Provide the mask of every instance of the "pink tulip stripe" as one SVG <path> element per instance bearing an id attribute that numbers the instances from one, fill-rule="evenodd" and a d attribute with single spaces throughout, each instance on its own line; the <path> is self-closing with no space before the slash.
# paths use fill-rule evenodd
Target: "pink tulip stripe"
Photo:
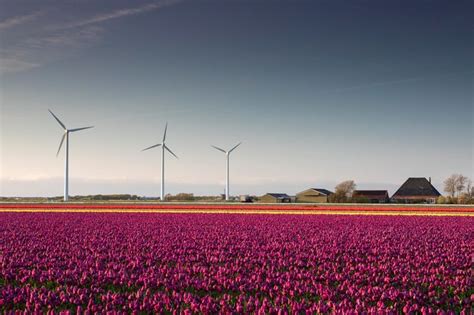
<path id="1" fill-rule="evenodd" d="M 474 217 L 454 217 L 283 215 L 191 214 L 69 213 L 0 213 L 0 312 L 12 313 L 16 311 L 70 313 L 119 311 L 145 313 L 249 313 L 296 314 L 364 312 L 375 313 L 471 313 L 474 301 L 474 286 L 472 280 L 472 262 L 474 239 Z"/>

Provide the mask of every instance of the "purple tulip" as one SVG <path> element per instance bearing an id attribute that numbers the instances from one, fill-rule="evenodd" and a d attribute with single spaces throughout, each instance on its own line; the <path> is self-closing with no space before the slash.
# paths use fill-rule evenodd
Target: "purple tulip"
<path id="1" fill-rule="evenodd" d="M 0 311 L 18 313 L 131 313 L 263 313 L 281 314 L 296 313 L 414 313 L 431 314 L 470 313 L 473 302 L 471 271 L 472 240 L 474 221 L 471 217 L 437 217 L 249 215 L 186 214 L 24 213 L 0 213 Z"/>

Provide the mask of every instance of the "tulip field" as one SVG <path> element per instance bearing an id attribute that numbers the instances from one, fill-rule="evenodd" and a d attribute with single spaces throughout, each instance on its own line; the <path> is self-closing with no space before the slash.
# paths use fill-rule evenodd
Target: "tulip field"
<path id="1" fill-rule="evenodd" d="M 473 264 L 474 250 L 474 216 L 430 216 L 328 215 L 196 213 L 13 212 L 0 212 L 0 312 L 13 313 L 17 311 L 67 313 L 105 313 L 109 311 L 145 313 L 183 314 L 247 313 L 296 314 L 365 312 L 374 313 L 472 313 L 474 301 Z"/>

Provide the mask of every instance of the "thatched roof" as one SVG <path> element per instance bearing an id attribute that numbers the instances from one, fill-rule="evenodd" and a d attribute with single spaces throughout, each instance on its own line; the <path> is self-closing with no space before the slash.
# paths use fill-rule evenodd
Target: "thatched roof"
<path id="1" fill-rule="evenodd" d="M 436 188 L 432 185 L 430 181 L 423 177 L 418 178 L 408 178 L 406 182 L 396 191 L 392 198 L 418 197 L 437 197 L 441 195 Z"/>

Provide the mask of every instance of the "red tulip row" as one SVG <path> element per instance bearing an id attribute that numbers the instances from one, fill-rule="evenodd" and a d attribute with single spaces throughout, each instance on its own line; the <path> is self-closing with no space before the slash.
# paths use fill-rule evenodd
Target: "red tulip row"
<path id="1" fill-rule="evenodd" d="M 39 203 L 35 204 L 25 203 L 0 203 L 0 209 L 108 209 L 125 210 L 123 209 L 156 210 L 162 209 L 171 210 L 250 210 L 273 211 L 277 210 L 288 211 L 309 211 L 313 210 L 322 211 L 353 211 L 358 212 L 362 211 L 367 212 L 375 211 L 410 212 L 437 212 L 441 213 L 446 212 L 455 212 L 474 213 L 474 207 L 456 206 L 458 205 L 446 206 L 438 206 L 434 205 L 426 206 L 416 206 L 366 205 L 317 205 L 311 204 L 307 205 L 297 204 L 284 205 L 280 204 L 271 205 L 265 204 L 183 204 L 166 203 L 164 204 L 156 203 L 152 204 L 142 203 L 132 204 L 134 203 L 111 203 L 107 204 L 101 203 L 66 203 Z"/>
<path id="2" fill-rule="evenodd" d="M 472 268 L 474 217 L 453 217 L 325 216 L 205 214 L 31 213 L 8 213 L 0 213 L 0 312 L 93 312 L 104 313 L 110 311 L 153 313 L 234 313 L 283 314 L 368 312 L 373 313 L 469 313 L 474 302 Z"/>

